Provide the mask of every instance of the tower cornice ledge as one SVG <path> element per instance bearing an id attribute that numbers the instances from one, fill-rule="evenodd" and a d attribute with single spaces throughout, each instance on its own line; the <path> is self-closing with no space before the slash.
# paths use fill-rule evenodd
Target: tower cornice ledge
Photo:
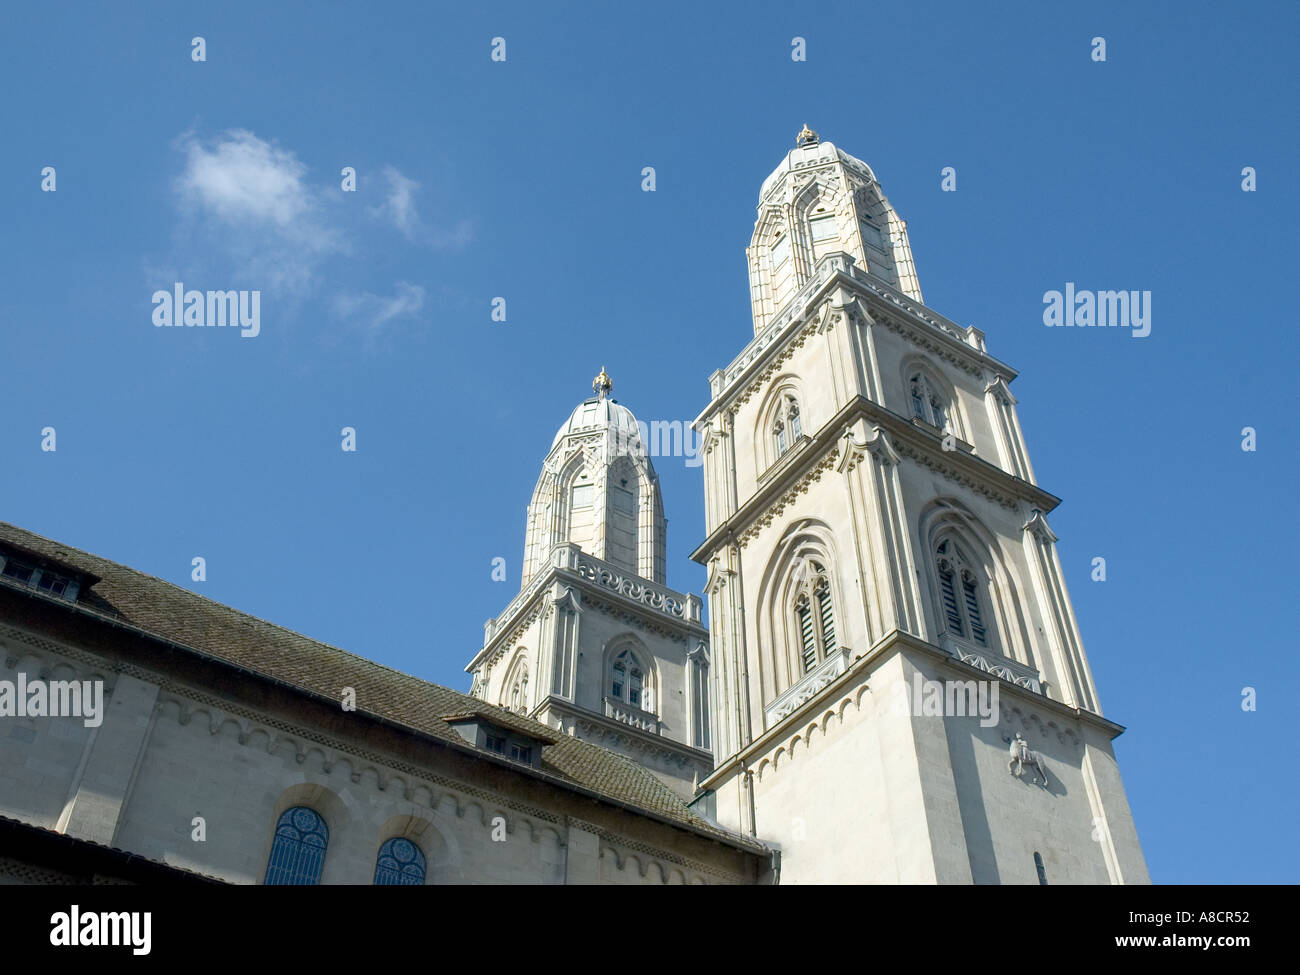
<path id="1" fill-rule="evenodd" d="M 824 256 L 813 275 L 788 302 L 772 323 L 753 339 L 727 367 L 712 374 L 712 400 L 693 422 L 698 427 L 739 399 L 772 359 L 809 325 L 838 288 L 848 289 L 850 299 L 836 303 L 837 309 L 849 307 L 855 299 L 884 326 L 908 330 L 920 343 L 933 345 L 949 359 L 974 372 L 986 370 L 1009 384 L 1019 373 L 986 351 L 981 330 L 962 326 L 855 267 L 852 256 L 839 252 Z"/>
<path id="2" fill-rule="evenodd" d="M 464 669 L 471 673 L 509 648 L 545 598 L 558 598 L 562 593 L 553 593 L 554 583 L 608 601 L 652 626 L 680 633 L 683 639 L 693 637 L 708 643 L 708 630 L 701 621 L 701 600 L 697 595 L 681 593 L 627 571 L 580 550 L 575 544 L 563 544 L 553 547 L 550 563 L 543 572 L 537 574 L 494 622 L 483 647 Z"/>
<path id="3" fill-rule="evenodd" d="M 609 735 L 622 735 L 639 743 L 641 747 L 685 766 L 689 764 L 704 765 L 708 770 L 712 768 L 713 756 L 710 752 L 643 729 L 607 715 L 589 710 L 561 697 L 548 694 L 533 710 L 531 717 L 549 725 L 546 719 L 550 714 L 567 716 L 583 721 Z M 587 741 L 589 736 L 577 735 Z"/>
<path id="4" fill-rule="evenodd" d="M 911 652 L 920 653 L 970 679 L 987 680 L 991 676 L 988 672 L 964 662 L 943 649 L 905 632 L 893 629 L 863 653 L 855 655 L 850 650 L 851 661 L 842 673 L 734 754 L 723 759 L 699 785 L 701 791 L 713 789 L 735 772 L 752 766 L 836 698 L 869 679 L 871 673 L 896 653 Z M 1000 693 L 1015 702 L 1093 727 L 1108 739 L 1113 740 L 1125 731 L 1125 727 L 1094 712 L 1057 701 L 1002 678 L 1000 682 Z"/>
<path id="5" fill-rule="evenodd" d="M 898 454 L 905 458 L 921 463 L 1011 508 L 1021 500 L 1046 514 L 1060 504 L 1059 498 L 979 457 L 962 451 L 943 451 L 941 438 L 918 428 L 908 420 L 861 396 L 854 396 L 798 452 L 805 460 L 788 466 L 740 505 L 736 512 L 716 527 L 689 557 L 704 565 L 721 545 L 743 540 L 744 534 L 805 477 L 814 476 L 835 459 L 847 430 L 856 421 L 863 418 L 869 426 L 879 426 L 888 436 Z"/>

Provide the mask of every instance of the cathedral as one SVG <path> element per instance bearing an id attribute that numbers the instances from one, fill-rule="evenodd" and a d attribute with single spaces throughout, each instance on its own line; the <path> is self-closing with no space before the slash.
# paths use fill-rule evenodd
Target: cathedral
<path id="1" fill-rule="evenodd" d="M 581 884 L 1142 884 L 1150 881 L 1111 743 L 1123 727 L 1103 716 L 1047 518 L 1059 500 L 1037 485 L 1009 386 L 1016 372 L 987 352 L 985 336 L 924 306 L 907 232 L 868 165 L 803 127 L 793 148 L 762 183 L 748 259 L 753 336 L 730 364 L 708 376 L 710 397 L 694 424 L 702 445 L 706 530 L 692 558 L 708 570 L 703 598 L 665 586 L 666 524 L 652 436 L 614 394 L 605 368 L 554 436 L 526 511 L 521 590 L 485 627 L 482 647 L 468 660 L 469 694 L 440 687 L 223 606 L 160 579 L 0 522 L 0 881 L 294 884 L 576 883 Z"/>

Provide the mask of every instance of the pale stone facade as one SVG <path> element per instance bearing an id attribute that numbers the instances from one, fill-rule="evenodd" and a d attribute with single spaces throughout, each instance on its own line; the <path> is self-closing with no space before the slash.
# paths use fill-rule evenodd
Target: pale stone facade
<path id="1" fill-rule="evenodd" d="M 905 228 L 867 166 L 805 129 L 797 146 L 763 184 L 749 260 L 755 337 L 730 366 L 711 376 L 712 401 L 696 422 L 705 439 L 707 539 L 693 557 L 708 566 L 716 769 L 702 787 L 720 824 L 779 846 L 784 882 L 1141 883 L 1149 879 L 1110 743 L 1122 728 L 1103 718 L 1046 517 L 1058 500 L 1037 487 L 1008 385 L 1016 373 L 987 353 L 982 332 L 957 325 L 923 305 Z M 921 714 L 896 702 L 917 676 L 934 681 L 997 681 L 1000 720 L 990 728 L 971 716 Z M 1011 774 L 1007 756 L 1016 732 L 1043 758 L 1050 779 L 1044 788 Z"/>
<path id="2" fill-rule="evenodd" d="M 703 438 L 707 538 L 692 557 L 707 566 L 708 630 L 700 599 L 665 587 L 666 528 L 658 480 L 633 414 L 613 399 L 605 371 L 555 436 L 527 512 L 521 590 L 486 630 L 470 666 L 470 696 L 429 684 L 231 610 L 132 570 L 0 522 L 0 818 L 0 836 L 30 836 L 32 825 L 233 883 L 261 883 L 270 876 L 282 815 L 308 809 L 327 837 L 318 882 L 370 884 L 391 841 L 406 840 L 424 856 L 422 883 L 1148 883 L 1149 877 L 1111 744 L 1122 728 L 1103 716 L 1046 517 L 1059 501 L 1037 486 L 1009 387 L 1016 373 L 988 353 L 982 335 L 924 307 L 906 230 L 867 165 L 806 131 L 763 185 L 749 259 L 754 337 L 733 363 L 710 378 L 712 400 L 695 423 Z M 103 722 L 8 713 L 14 687 L 29 681 L 103 681 Z M 0 847 L 0 882 L 73 876 Z M 923 703 L 923 688 L 987 690 L 988 714 Z M 85 866 L 132 872 L 97 846 Z"/>
<path id="3" fill-rule="evenodd" d="M 712 770 L 708 692 L 708 633 L 701 620 L 701 598 L 664 587 L 665 522 L 659 483 L 633 413 L 608 397 L 613 385 L 602 370 L 594 384 L 596 395 L 580 404 L 556 434 L 528 509 L 522 589 L 500 616 L 486 624 L 484 646 L 465 669 L 472 675 L 474 696 L 534 718 L 562 732 L 616 750 L 647 767 L 686 800 L 694 795 L 696 783 Z"/>
<path id="4" fill-rule="evenodd" d="M 603 749 L 548 732 L 542 726 L 253 619 L 162 582 L 0 523 L 0 699 L 0 816 L 225 881 L 263 883 L 281 815 L 302 806 L 320 816 L 329 832 L 319 883 L 371 884 L 381 845 L 396 838 L 410 839 L 426 860 L 423 883 L 756 883 L 769 872 L 770 856 L 762 844 L 729 834 L 694 815 L 649 772 Z M 12 713 L 13 687 L 74 681 L 103 681 L 101 720 Z M 517 761 L 466 742 L 453 728 L 467 713 L 536 746 L 539 756 Z M 0 882 L 57 882 L 61 874 L 17 849 L 0 849 Z M 2 569 L 19 561 L 78 581 L 80 593 L 72 599 L 13 581 Z M 355 711 L 340 707 L 340 690 L 355 692 Z"/>

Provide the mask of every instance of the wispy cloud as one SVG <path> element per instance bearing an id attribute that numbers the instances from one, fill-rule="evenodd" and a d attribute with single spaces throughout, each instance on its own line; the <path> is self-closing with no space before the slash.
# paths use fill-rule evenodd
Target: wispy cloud
<path id="1" fill-rule="evenodd" d="M 232 254 L 246 265 L 246 270 L 269 275 L 271 283 L 302 291 L 311 283 L 317 266 L 326 255 L 346 249 L 341 234 L 327 221 L 320 197 L 306 182 L 307 167 L 292 152 L 274 145 L 246 130 L 234 129 L 207 143 L 187 132 L 176 143 L 185 156 L 185 167 L 175 183 L 182 212 L 195 226 L 212 220 L 222 228 L 222 239 Z"/>
<path id="2" fill-rule="evenodd" d="M 391 221 L 404 235 L 413 240 L 421 229 L 421 221 L 414 202 L 414 197 L 419 188 L 420 184 L 404 175 L 394 167 L 390 165 L 383 167 L 381 174 L 387 185 L 387 196 L 381 205 L 369 208 L 371 214 Z"/>
<path id="3" fill-rule="evenodd" d="M 377 338 L 391 322 L 399 319 L 416 317 L 424 306 L 426 293 L 422 287 L 403 281 L 398 281 L 394 295 L 389 297 L 379 296 L 368 292 L 340 295 L 335 298 L 333 310 L 336 317 L 362 329 L 370 340 Z"/>
<path id="4" fill-rule="evenodd" d="M 386 185 L 386 195 L 382 204 L 368 208 L 371 215 L 391 222 L 409 241 L 441 247 L 462 247 L 472 238 L 470 222 L 462 220 L 452 229 L 430 227 L 421 218 L 416 205 L 416 199 L 421 187 L 420 183 L 406 176 L 393 166 L 387 165 L 379 172 Z"/>

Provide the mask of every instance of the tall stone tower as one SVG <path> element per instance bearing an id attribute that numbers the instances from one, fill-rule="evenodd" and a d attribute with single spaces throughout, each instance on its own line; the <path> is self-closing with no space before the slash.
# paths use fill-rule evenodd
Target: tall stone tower
<path id="1" fill-rule="evenodd" d="M 1103 716 L 1046 518 L 1059 501 L 1036 484 L 1009 387 L 1016 372 L 987 352 L 983 332 L 958 325 L 923 305 L 906 229 L 868 166 L 803 127 L 792 150 L 762 185 L 748 261 L 755 336 L 729 367 L 710 376 L 712 400 L 695 423 L 704 438 L 707 538 L 692 557 L 707 566 L 712 647 L 713 745 L 716 765 L 696 802 L 722 824 L 780 846 L 782 882 L 1145 883 L 1147 871 L 1111 745 L 1122 728 Z"/>
<path id="2" fill-rule="evenodd" d="M 646 450 L 642 428 L 628 409 L 610 398 L 613 385 L 603 368 L 592 384 L 595 395 L 579 404 L 555 435 L 528 509 L 521 590 L 501 614 L 486 623 L 484 645 L 465 669 L 473 676 L 473 696 L 535 718 L 563 732 L 627 754 L 688 799 L 711 767 L 708 689 L 709 648 L 698 596 L 678 593 L 664 586 L 666 525 L 658 479 Z"/>

